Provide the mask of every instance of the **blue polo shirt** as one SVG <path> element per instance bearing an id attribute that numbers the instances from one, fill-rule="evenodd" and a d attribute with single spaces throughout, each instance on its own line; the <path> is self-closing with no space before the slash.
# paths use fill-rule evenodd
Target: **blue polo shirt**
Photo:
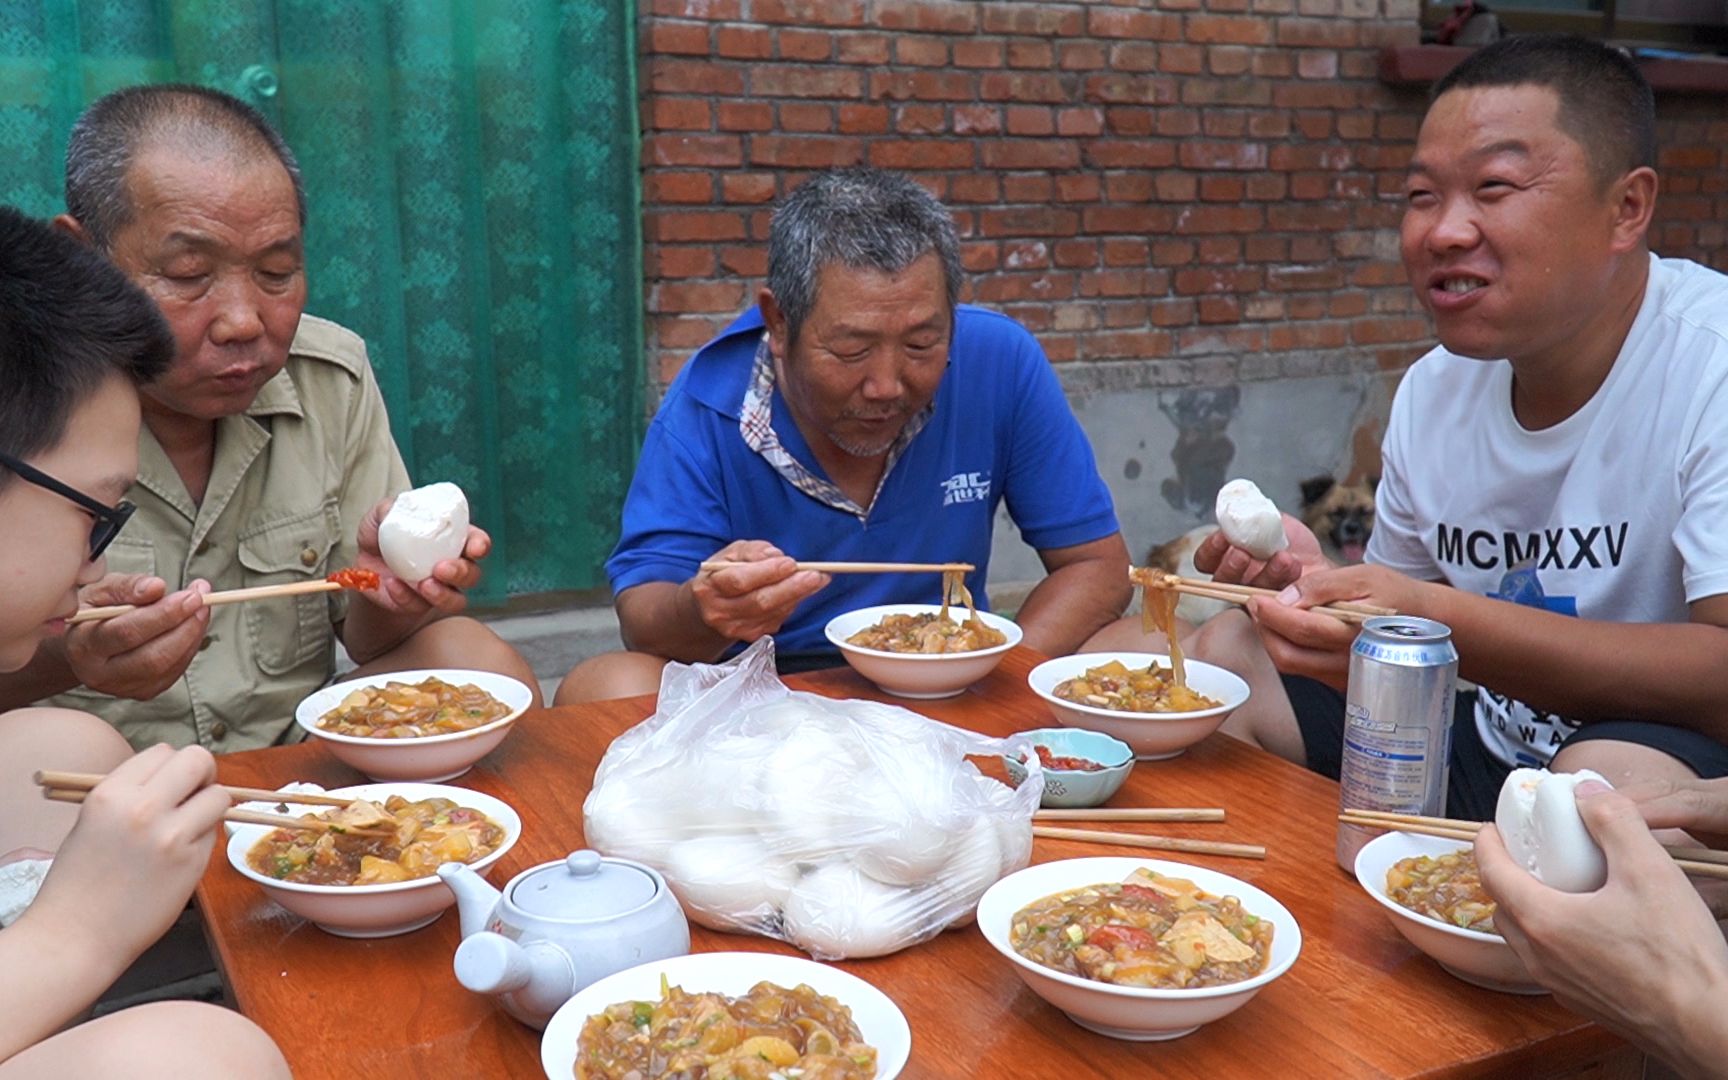
<path id="1" fill-rule="evenodd" d="M 981 607 L 989 607 L 985 588 L 995 510 L 1003 500 L 1027 544 L 1038 550 L 1063 548 L 1106 538 L 1119 530 L 1110 494 L 1097 470 L 1094 455 L 1041 348 L 1029 332 L 1005 315 L 963 305 L 958 308 L 948 365 L 933 401 L 934 412 L 889 471 L 865 519 L 798 490 L 746 443 L 740 429 L 741 413 L 764 323 L 756 307 L 747 311 L 686 364 L 669 388 L 650 427 L 624 507 L 621 540 L 606 565 L 614 594 L 650 582 L 682 583 L 697 574 L 699 563 L 736 539 L 766 540 L 795 559 L 837 561 L 969 562 L 976 566 L 966 582 Z M 884 603 L 940 602 L 940 575 L 837 574 L 828 586 L 803 602 L 774 637 L 781 656 L 834 653 L 822 630 L 832 616 Z M 826 477 L 776 388 L 771 425 L 785 449 L 815 475 Z"/>

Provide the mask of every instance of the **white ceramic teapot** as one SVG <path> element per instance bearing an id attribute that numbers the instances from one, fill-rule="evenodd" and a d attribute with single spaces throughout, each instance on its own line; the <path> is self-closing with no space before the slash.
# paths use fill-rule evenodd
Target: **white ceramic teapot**
<path id="1" fill-rule="evenodd" d="M 689 953 L 689 926 L 676 898 L 658 871 L 639 863 L 584 850 L 521 872 L 500 893 L 467 865 L 451 862 L 440 867 L 437 874 L 456 896 L 463 939 L 453 961 L 458 982 L 473 992 L 499 995 L 506 1010 L 524 1022 L 541 1029 L 564 1002 L 595 980 L 638 964 Z"/>

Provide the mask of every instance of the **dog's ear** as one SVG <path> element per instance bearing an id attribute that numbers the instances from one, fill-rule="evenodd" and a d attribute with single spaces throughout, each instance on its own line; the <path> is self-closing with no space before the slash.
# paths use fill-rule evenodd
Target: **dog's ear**
<path id="1" fill-rule="evenodd" d="M 1315 504 L 1327 494 L 1336 484 L 1336 480 L 1330 474 L 1311 478 L 1301 482 L 1300 487 L 1302 499 L 1302 505 L 1306 507 Z"/>
<path id="2" fill-rule="evenodd" d="M 1367 478 L 1366 482 L 1371 493 L 1377 493 L 1378 485 L 1381 479 L 1379 475 L 1374 475 Z"/>

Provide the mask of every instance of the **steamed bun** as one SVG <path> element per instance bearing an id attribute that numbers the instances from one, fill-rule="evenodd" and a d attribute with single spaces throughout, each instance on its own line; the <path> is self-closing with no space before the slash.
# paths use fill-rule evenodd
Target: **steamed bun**
<path id="1" fill-rule="evenodd" d="M 778 914 L 799 875 L 794 864 L 773 855 L 759 839 L 747 836 L 707 836 L 674 843 L 666 855 L 665 876 L 691 919 L 711 929 L 759 931 Z"/>
<path id="2" fill-rule="evenodd" d="M 1253 482 L 1245 479 L 1236 479 L 1225 484 L 1218 493 L 1215 505 L 1215 515 L 1220 529 L 1231 544 L 1246 551 L 1257 559 L 1266 559 L 1287 548 L 1289 543 L 1278 508 Z"/>
<path id="3" fill-rule="evenodd" d="M 927 935 L 929 919 L 940 906 L 939 898 L 927 889 L 890 886 L 864 875 L 850 862 L 838 861 L 822 865 L 806 873 L 789 894 L 783 911 L 785 935 L 792 943 L 819 958 L 864 958 L 889 954 L 915 943 Z"/>
<path id="4" fill-rule="evenodd" d="M 1495 824 L 1511 857 L 1539 880 L 1560 891 L 1577 893 L 1598 890 L 1606 881 L 1606 860 L 1582 820 L 1574 798 L 1578 782 L 1589 778 L 1606 784 L 1604 777 L 1588 769 L 1572 773 L 1552 773 L 1546 769 L 1514 769 L 1504 783 L 1496 807 Z"/>
<path id="5" fill-rule="evenodd" d="M 470 522 L 469 506 L 463 491 L 453 483 L 441 482 L 404 492 L 397 497 L 379 528 L 379 548 L 392 573 L 405 582 L 413 584 L 430 577 L 437 563 L 459 557 L 464 550 Z"/>

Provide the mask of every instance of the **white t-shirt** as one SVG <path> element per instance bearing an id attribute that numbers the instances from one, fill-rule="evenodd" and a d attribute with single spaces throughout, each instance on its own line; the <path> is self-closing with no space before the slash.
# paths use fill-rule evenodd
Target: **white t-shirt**
<path id="1" fill-rule="evenodd" d="M 1383 449 L 1383 476 L 1377 491 L 1377 520 L 1365 558 L 1417 578 L 1444 581 L 1462 590 L 1593 620 L 1642 623 L 1688 622 L 1687 603 L 1728 591 L 1728 276 L 1694 262 L 1653 258 L 1647 291 L 1629 335 L 1604 384 L 1576 414 L 1543 431 L 1524 430 L 1513 414 L 1510 364 L 1469 359 L 1437 347 L 1409 369 L 1395 396 Z M 1509 766 L 1543 765 L 1580 722 L 1532 708 L 1483 687 L 1476 720 L 1486 747 Z"/>

